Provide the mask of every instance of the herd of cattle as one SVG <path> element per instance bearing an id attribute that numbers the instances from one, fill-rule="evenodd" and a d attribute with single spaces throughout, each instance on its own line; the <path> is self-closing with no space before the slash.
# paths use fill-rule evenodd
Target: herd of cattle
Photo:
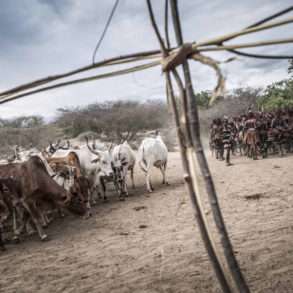
<path id="1" fill-rule="evenodd" d="M 59 144 L 51 145 L 42 151 L 35 149 L 23 150 L 16 146 L 13 159 L 0 161 L 0 249 L 5 249 L 4 244 L 7 239 L 3 236 L 6 230 L 11 231 L 13 240 L 19 240 L 23 234 L 30 234 L 37 231 L 41 240 L 46 240 L 47 236 L 44 230 L 56 215 L 64 216 L 65 210 L 87 217 L 91 216 L 91 208 L 99 198 L 107 199 L 106 186 L 111 183 L 122 201 L 128 194 L 127 175 L 130 171 L 131 182 L 134 189 L 134 167 L 137 160 L 140 167 L 146 174 L 146 184 L 148 192 L 153 192 L 150 176 L 152 168 L 157 167 L 162 172 L 163 183 L 167 183 L 165 174 L 167 165 L 168 150 L 160 135 L 157 132 L 155 137 L 149 137 L 144 139 L 139 147 L 137 156 L 127 142 L 108 148 L 103 144 L 90 143 L 86 137 L 86 144 L 76 147 L 70 146 L 70 142 L 65 148 Z"/>
<path id="2" fill-rule="evenodd" d="M 223 119 L 219 118 L 213 120 L 210 129 L 209 144 L 213 155 L 215 154 L 216 158 L 220 160 L 225 160 L 227 165 L 231 165 L 230 158 L 230 154 L 240 153 L 240 155 L 246 155 L 251 158 L 256 159 L 260 156 L 264 158 L 271 154 L 279 153 L 282 157 L 285 152 L 289 153 L 293 151 L 293 110 L 288 109 L 284 111 L 266 112 L 252 112 L 250 109 L 247 114 L 229 118 L 225 115 Z"/>

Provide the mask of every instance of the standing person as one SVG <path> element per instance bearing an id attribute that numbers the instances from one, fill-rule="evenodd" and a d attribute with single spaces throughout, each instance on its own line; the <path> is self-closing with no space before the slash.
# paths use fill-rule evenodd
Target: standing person
<path id="1" fill-rule="evenodd" d="M 258 139 L 256 129 L 257 128 L 255 115 L 254 114 L 252 111 L 249 111 L 247 119 L 245 122 L 244 126 L 245 132 L 245 136 L 244 141 L 247 147 L 247 152 L 248 156 L 254 158 L 252 159 L 257 159 L 257 147 Z"/>
<path id="2" fill-rule="evenodd" d="M 226 166 L 230 166 L 232 165 L 230 161 L 230 155 L 232 146 L 233 134 L 233 130 L 230 123 L 229 124 L 228 117 L 226 116 L 224 116 L 223 121 L 222 138 L 224 149 Z"/>
<path id="3" fill-rule="evenodd" d="M 210 128 L 210 146 L 213 154 L 215 151 L 216 159 L 220 160 L 224 160 L 223 157 L 223 152 L 222 133 L 222 122 L 220 118 L 216 118 L 218 119 L 214 119 L 212 124 Z"/>

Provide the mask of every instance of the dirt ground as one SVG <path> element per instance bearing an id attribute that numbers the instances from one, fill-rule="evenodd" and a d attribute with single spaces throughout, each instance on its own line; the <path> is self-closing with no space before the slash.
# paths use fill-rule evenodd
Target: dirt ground
<path id="1" fill-rule="evenodd" d="M 100 293 L 153 292 L 221 292 L 203 246 L 198 229 L 194 222 L 193 212 L 182 179 L 182 171 L 179 153 L 170 153 L 170 161 L 168 170 L 169 186 L 162 186 L 159 171 L 154 174 L 155 192 L 149 196 L 145 190 L 142 172 L 137 171 L 136 176 L 137 187 L 125 202 L 120 202 L 116 196 L 112 195 L 108 203 L 101 203 L 94 208 L 94 216 L 86 221 L 72 215 L 54 222 L 48 229 L 50 241 L 42 243 L 34 236 L 17 245 L 7 245 L 8 251 L 0 255 L 0 292 L 10 293 L 57 292 L 69 293 L 102 292 Z M 280 293 L 293 292 L 293 180 L 293 156 L 280 158 L 270 158 L 263 160 L 254 161 L 243 158 L 233 158 L 233 166 L 225 167 L 224 163 L 210 158 L 220 202 L 235 251 L 241 267 L 251 288 L 251 292 Z"/>

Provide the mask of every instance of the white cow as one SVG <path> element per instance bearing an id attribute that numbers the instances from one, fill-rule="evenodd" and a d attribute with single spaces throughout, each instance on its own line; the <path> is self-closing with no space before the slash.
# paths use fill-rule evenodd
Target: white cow
<path id="1" fill-rule="evenodd" d="M 70 146 L 70 142 L 68 139 L 65 146 L 63 143 L 61 146 L 61 140 L 58 140 L 57 143 L 53 144 L 54 143 L 50 142 L 48 147 L 45 149 L 46 153 L 50 156 L 54 154 L 56 151 L 60 149 L 61 150 L 66 150 L 70 149 L 71 145 Z"/>
<path id="2" fill-rule="evenodd" d="M 163 178 L 163 184 L 167 184 L 166 179 L 166 173 L 165 175 L 167 164 L 168 154 L 168 150 L 159 133 L 157 133 L 156 138 L 145 138 L 142 142 L 139 148 L 138 153 L 139 164 L 141 168 L 146 174 L 146 183 L 148 191 L 152 193 L 153 189 L 150 178 L 151 170 L 154 166 L 155 167 L 159 168 L 162 174 Z"/>
<path id="3" fill-rule="evenodd" d="M 96 200 L 92 197 L 94 189 L 97 189 L 104 199 L 106 199 L 105 181 L 113 177 L 112 161 L 112 157 L 109 151 L 94 149 L 90 147 L 87 139 L 87 144 L 82 146 L 78 149 L 60 150 L 62 149 L 57 150 L 52 156 L 54 158 L 62 157 L 66 157 L 68 153 L 73 152 L 78 156 L 79 161 L 80 165 L 83 175 L 87 177 L 90 182 L 91 190 L 91 200 L 94 204 Z"/>
<path id="4" fill-rule="evenodd" d="M 127 180 L 126 180 L 128 169 L 130 173 L 133 189 L 135 187 L 134 180 L 134 168 L 136 160 L 135 154 L 131 147 L 126 140 L 123 144 L 120 144 L 114 147 L 112 152 L 114 173 L 115 173 L 118 178 L 121 174 L 121 178 L 118 179 L 121 180 L 121 185 L 122 192 L 126 195 L 128 195 Z"/>
<path id="5" fill-rule="evenodd" d="M 109 150 L 105 151 L 103 151 L 91 148 L 87 142 L 87 147 L 90 152 L 95 158 L 91 160 L 91 164 L 94 165 L 93 181 L 93 188 L 97 188 L 99 192 L 104 199 L 105 200 L 107 199 L 106 194 L 106 182 L 109 181 L 113 181 L 114 171 L 113 173 L 112 163 L 113 163 L 111 154 Z M 81 161 L 81 165 L 82 167 L 82 163 Z"/>

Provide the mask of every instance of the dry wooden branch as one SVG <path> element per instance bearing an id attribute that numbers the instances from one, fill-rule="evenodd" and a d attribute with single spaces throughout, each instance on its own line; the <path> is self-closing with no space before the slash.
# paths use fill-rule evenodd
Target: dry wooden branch
<path id="1" fill-rule="evenodd" d="M 234 49 L 248 48 L 259 47 L 274 45 L 279 45 L 284 44 L 293 43 L 293 38 L 288 38 L 286 39 L 281 39 L 266 41 L 253 42 L 249 43 L 238 44 L 228 45 L 224 45 L 216 47 L 198 47 L 197 50 L 199 52 L 218 51 Z"/>
<path id="2" fill-rule="evenodd" d="M 122 75 L 147 69 L 154 67 L 160 64 L 160 61 L 157 61 L 145 64 L 136 66 L 130 68 L 119 70 L 113 72 L 101 74 L 83 78 L 73 80 L 41 88 L 31 91 L 16 95 L 0 97 L 0 104 L 7 103 L 5 102 L 11 101 L 28 96 L 42 92 L 55 89 L 58 88 L 76 84 L 93 81 Z"/>
<path id="3" fill-rule="evenodd" d="M 186 184 L 195 210 L 196 216 L 197 221 L 200 228 L 201 234 L 207 250 L 210 257 L 223 290 L 223 291 L 228 293 L 232 292 L 228 283 L 225 277 L 223 270 L 216 254 L 215 245 L 212 239 L 210 231 L 209 232 L 207 222 L 205 219 L 205 215 L 197 200 L 194 187 L 191 178 L 191 170 L 195 166 L 190 165 L 190 161 L 188 158 L 188 152 L 183 143 L 183 137 L 184 135 L 180 126 L 179 112 L 178 111 L 171 80 L 169 70 L 165 72 L 167 87 L 167 92 L 168 98 L 171 102 L 173 112 L 179 141 L 180 151 L 183 164 L 184 171 Z M 147 0 L 147 3 L 152 26 L 160 44 L 163 56 L 166 56 L 168 54 L 159 31 L 153 14 L 151 2 L 150 0 Z M 179 74 L 176 78 L 180 78 Z"/>
<path id="4" fill-rule="evenodd" d="M 194 44 L 193 48 L 195 48 L 201 46 L 213 45 L 220 44 L 224 42 L 235 38 L 241 36 L 270 29 L 274 28 L 288 24 L 293 23 L 293 17 L 291 17 L 284 20 L 280 21 L 273 22 L 269 24 L 260 25 L 256 26 L 232 33 L 231 33 L 218 37 L 208 40 L 197 43 Z"/>
<path id="5" fill-rule="evenodd" d="M 227 50 L 231 53 L 236 54 L 242 56 L 253 58 L 268 59 L 277 59 L 275 60 L 282 59 L 293 59 L 293 55 L 279 55 L 273 54 L 275 55 L 262 54 L 258 54 L 245 52 L 233 49 L 231 49 Z M 255 27 L 261 25 L 265 23 L 292 11 L 293 10 L 293 6 L 291 6 L 278 12 L 252 24 L 245 28 L 243 30 Z M 218 45 L 223 45 L 223 43 L 222 43 Z"/>
<path id="6" fill-rule="evenodd" d="M 7 95 L 15 95 L 18 97 L 23 97 L 29 95 L 28 93 L 22 94 L 20 93 L 32 89 L 60 79 L 67 78 L 77 74 L 83 73 L 87 71 L 107 66 L 110 66 L 145 60 L 151 58 L 156 58 L 160 57 L 160 50 L 153 50 L 151 51 L 147 51 L 115 57 L 70 71 L 60 74 L 53 75 L 48 77 L 39 79 L 13 88 L 0 93 L 0 97 L 4 103 L 16 99 L 16 98 L 9 99 Z M 225 41 L 244 35 L 273 28 L 276 27 L 285 25 L 293 22 L 293 17 L 284 20 L 263 25 L 254 26 L 238 32 L 236 32 L 198 43 L 193 43 L 192 47 L 193 49 L 193 53 L 208 51 L 212 51 L 227 50 L 233 53 L 233 49 L 236 54 L 240 54 L 253 57 L 258 56 L 251 54 L 238 52 L 234 49 L 243 48 L 248 48 L 260 46 L 275 45 L 279 44 L 292 43 L 293 39 L 285 39 L 252 43 L 236 45 L 214 47 L 210 48 L 209 46 L 216 46 L 221 44 Z M 182 49 L 180 48 L 173 48 L 166 50 L 171 54 L 175 54 Z M 268 56 L 268 58 L 280 58 L 291 57 L 293 56 Z M 45 89 L 32 91 L 30 92 L 33 94 L 39 92 L 43 92 Z M 48 86 L 46 89 L 49 90 L 52 88 Z M 261 56 L 261 58 L 266 58 L 265 56 Z M 65 82 L 61 84 L 67 85 Z M 290 9 L 285 11 L 289 11 Z"/>
<path id="7" fill-rule="evenodd" d="M 70 71 L 60 74 L 58 74 L 39 79 L 28 83 L 23 84 L 6 91 L 0 92 L 0 98 L 6 95 L 10 95 L 18 92 L 32 88 L 48 83 L 61 79 L 70 77 L 71 76 L 102 67 L 122 64 L 145 60 L 146 59 L 160 57 L 160 50 L 154 50 L 152 51 L 148 51 L 131 54 L 124 55 L 108 59 L 89 65 Z"/>
<path id="8" fill-rule="evenodd" d="M 229 238 L 218 202 L 217 196 L 210 171 L 205 156 L 200 137 L 200 132 L 198 112 L 193 90 L 188 62 L 186 61 L 182 64 L 183 68 L 188 101 L 188 112 L 190 120 L 190 131 L 192 136 L 193 148 L 191 148 L 191 154 L 189 160 L 193 158 L 193 162 L 198 167 L 194 174 L 201 177 L 203 186 L 201 189 L 198 182 L 195 183 L 200 193 L 204 187 L 204 191 L 208 196 L 213 215 L 213 218 L 220 236 L 221 242 L 228 266 L 230 272 L 233 278 L 238 291 L 242 293 L 248 293 L 250 291 L 246 283 L 234 254 L 232 245 Z M 173 20 L 177 43 L 180 47 L 183 43 L 183 41 L 180 20 L 177 4 L 177 0 L 170 0 L 171 4 Z"/>
<path id="9" fill-rule="evenodd" d="M 225 79 L 218 64 L 221 62 L 216 61 L 210 57 L 202 55 L 203 54 L 193 54 L 191 57 L 192 59 L 201 63 L 207 65 L 213 69 L 214 69 L 215 72 L 217 76 L 217 84 L 213 92 L 211 99 L 209 103 L 211 105 L 213 104 L 217 97 L 222 96 L 224 95 L 225 87 Z M 232 60 L 228 60 L 229 63 Z"/>

